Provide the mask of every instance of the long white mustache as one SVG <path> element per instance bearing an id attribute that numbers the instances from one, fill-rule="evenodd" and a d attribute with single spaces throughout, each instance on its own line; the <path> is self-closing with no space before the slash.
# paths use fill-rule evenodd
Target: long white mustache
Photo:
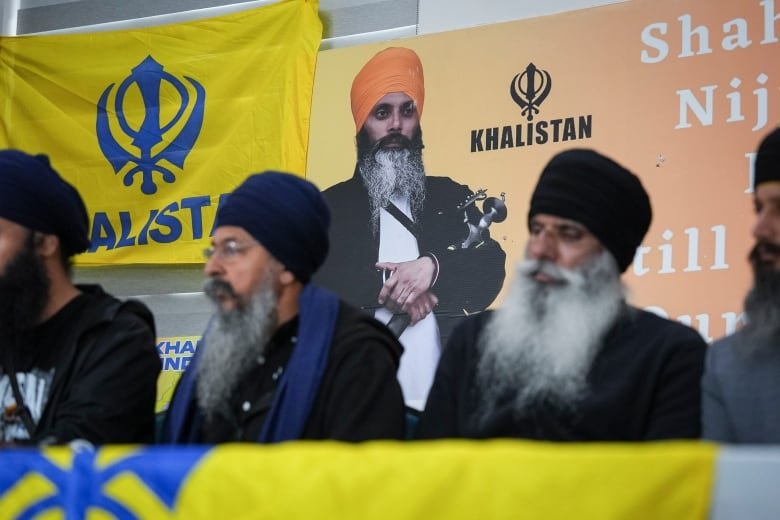
<path id="1" fill-rule="evenodd" d="M 495 410 L 495 404 L 509 395 L 514 395 L 512 406 L 516 414 L 522 415 L 533 405 L 543 402 L 562 408 L 571 408 L 587 395 L 587 376 L 603 339 L 624 305 L 624 293 L 614 259 L 608 252 L 602 251 L 580 268 L 567 270 L 550 262 L 527 260 L 519 263 L 508 297 L 500 309 L 495 312 L 480 338 L 480 355 L 477 378 L 484 412 L 481 420 L 487 420 Z M 541 271 L 560 283 L 540 283 L 531 277 Z"/>

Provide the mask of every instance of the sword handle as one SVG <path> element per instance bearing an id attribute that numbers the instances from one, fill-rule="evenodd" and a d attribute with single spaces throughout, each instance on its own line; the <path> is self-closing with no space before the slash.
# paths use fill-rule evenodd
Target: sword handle
<path id="1" fill-rule="evenodd" d="M 394 314 L 391 318 L 386 325 L 391 332 L 397 337 L 395 338 L 400 338 L 405 330 L 409 325 L 411 321 L 411 317 L 406 313 L 402 313 L 400 314 Z"/>

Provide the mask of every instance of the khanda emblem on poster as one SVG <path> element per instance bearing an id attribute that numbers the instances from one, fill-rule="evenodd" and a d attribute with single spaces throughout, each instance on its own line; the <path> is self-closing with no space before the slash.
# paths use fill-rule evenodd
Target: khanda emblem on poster
<path id="1" fill-rule="evenodd" d="M 114 82 L 104 90 L 98 102 L 96 127 L 98 143 L 103 154 L 111 165 L 115 174 L 123 174 L 123 184 L 128 187 L 133 186 L 140 176 L 140 189 L 143 194 L 150 195 L 157 193 L 159 180 L 173 184 L 177 178 L 172 167 L 182 170 L 186 159 L 196 142 L 203 124 L 205 108 L 205 88 L 195 79 L 185 76 L 183 81 L 167 71 L 152 56 L 148 56 L 132 69 L 130 75 L 123 80 L 114 91 Z M 142 109 L 130 102 L 140 99 L 143 105 Z M 174 106 L 167 100 L 178 100 L 178 106 Z"/>
<path id="2" fill-rule="evenodd" d="M 521 107 L 521 115 L 526 116 L 528 121 L 532 121 L 535 115 L 539 113 L 539 107 L 549 95 L 552 86 L 551 75 L 546 71 L 538 68 L 532 63 L 529 64 L 524 71 L 514 76 L 510 86 L 510 94 L 515 103 Z"/>

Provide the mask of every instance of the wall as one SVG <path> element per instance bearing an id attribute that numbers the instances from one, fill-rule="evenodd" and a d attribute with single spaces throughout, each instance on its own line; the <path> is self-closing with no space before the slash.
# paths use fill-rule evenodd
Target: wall
<path id="1" fill-rule="evenodd" d="M 533 0 L 484 0 L 479 2 L 438 0 L 320 0 L 320 15 L 324 25 L 322 49 L 356 45 L 480 25 L 496 23 L 613 3 L 627 0 L 551 0 L 544 2 Z M 272 0 L 137 0 L 130 2 L 123 0 L 3 0 L 0 12 L 0 31 L 5 35 L 18 35 L 49 31 L 62 32 L 110 30 L 180 21 L 219 14 L 266 4 Z M 135 297 L 149 305 L 157 318 L 158 337 L 200 335 L 211 311 L 210 305 L 201 292 L 203 278 L 201 265 L 166 267 L 150 265 L 91 268 L 75 267 L 75 279 L 81 283 L 100 283 L 109 291 L 121 297 Z"/>

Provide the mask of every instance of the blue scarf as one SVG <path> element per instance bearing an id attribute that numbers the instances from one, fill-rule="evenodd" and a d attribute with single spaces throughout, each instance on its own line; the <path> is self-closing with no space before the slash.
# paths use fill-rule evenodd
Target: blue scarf
<path id="1" fill-rule="evenodd" d="M 339 309 L 339 301 L 335 294 L 308 283 L 299 299 L 299 323 L 298 338 L 261 431 L 258 443 L 272 443 L 300 439 L 318 392 L 328 362 L 331 344 Z M 199 357 L 197 352 L 186 371 L 182 376 L 167 413 L 162 436 L 162 443 L 196 443 L 204 420 L 197 407 L 195 396 L 197 365 Z"/>
<path id="2" fill-rule="evenodd" d="M 339 310 L 339 302 L 336 296 L 326 290 L 317 288 L 309 284 L 303 292 L 299 301 L 300 322 L 297 341 L 276 393 L 273 404 L 266 418 L 258 442 L 271 443 L 297 439 L 302 435 L 305 425 L 319 389 L 328 361 L 332 337 Z"/>

